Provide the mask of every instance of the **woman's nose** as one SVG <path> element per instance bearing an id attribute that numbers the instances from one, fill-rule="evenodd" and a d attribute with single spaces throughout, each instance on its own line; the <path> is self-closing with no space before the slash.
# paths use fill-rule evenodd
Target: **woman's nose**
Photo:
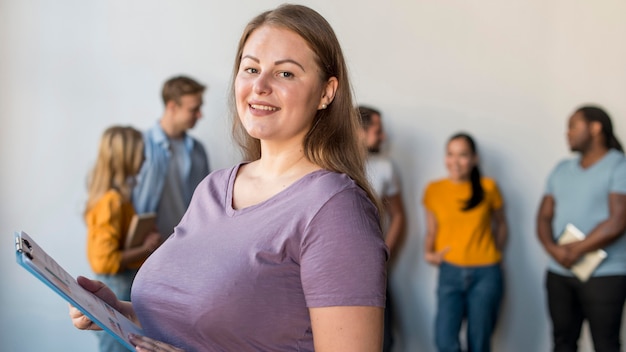
<path id="1" fill-rule="evenodd" d="M 260 95 L 264 95 L 268 94 L 272 92 L 270 81 L 271 77 L 267 74 L 263 73 L 260 73 L 255 79 L 253 88 L 255 93 Z"/>

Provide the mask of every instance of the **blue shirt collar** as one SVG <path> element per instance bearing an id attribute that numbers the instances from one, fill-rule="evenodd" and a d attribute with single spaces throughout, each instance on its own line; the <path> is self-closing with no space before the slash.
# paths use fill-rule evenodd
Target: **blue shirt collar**
<path id="1" fill-rule="evenodd" d="M 151 138 L 156 144 L 160 145 L 166 149 L 170 148 L 169 147 L 169 139 L 160 124 L 160 119 L 156 124 L 155 128 L 150 129 L 149 132 L 151 134 Z M 188 151 L 192 150 L 193 146 L 193 139 L 186 133 L 184 133 L 184 141 L 185 149 Z"/>

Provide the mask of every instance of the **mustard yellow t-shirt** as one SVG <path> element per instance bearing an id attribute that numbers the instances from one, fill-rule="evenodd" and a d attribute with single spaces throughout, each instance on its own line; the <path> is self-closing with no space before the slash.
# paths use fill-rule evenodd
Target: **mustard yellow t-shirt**
<path id="1" fill-rule="evenodd" d="M 437 229 L 434 246 L 435 251 L 440 251 L 447 247 L 451 248 L 444 257 L 444 261 L 461 266 L 473 266 L 488 265 L 498 263 L 502 255 L 496 247 L 492 229 L 492 212 L 499 209 L 503 206 L 502 197 L 494 180 L 483 176 L 481 183 L 485 196 L 482 202 L 467 212 L 462 210 L 466 201 L 471 195 L 471 182 L 455 183 L 448 179 L 443 179 L 432 182 L 426 188 L 424 193 L 423 202 L 427 210 L 433 214 L 437 223 Z"/>
<path id="2" fill-rule="evenodd" d="M 124 241 L 130 225 L 131 220 L 135 213 L 132 203 L 124 199 L 121 194 L 113 190 L 109 190 L 99 199 L 97 203 L 85 216 L 85 220 L 87 228 L 87 254 L 88 260 L 93 271 L 98 274 L 114 274 L 120 272 L 123 268 L 121 266 L 121 259 Z M 136 263 L 132 268 L 138 268 L 141 263 Z"/>

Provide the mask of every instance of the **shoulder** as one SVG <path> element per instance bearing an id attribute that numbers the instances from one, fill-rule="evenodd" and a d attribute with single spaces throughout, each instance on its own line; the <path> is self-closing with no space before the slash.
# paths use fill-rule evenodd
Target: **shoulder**
<path id="1" fill-rule="evenodd" d="M 206 154 L 205 148 L 202 142 L 201 142 L 196 138 L 188 134 L 187 133 L 187 138 L 189 138 L 192 144 L 194 149 L 204 154 Z"/>
<path id="2" fill-rule="evenodd" d="M 613 149 L 612 149 L 608 151 L 607 157 L 612 165 L 617 168 L 626 168 L 626 159 L 625 155 L 618 151 Z"/>
<path id="3" fill-rule="evenodd" d="M 483 176 L 482 178 L 481 176 L 481 184 L 484 189 L 489 191 L 492 190 L 497 189 L 497 182 L 492 178 Z"/>
<path id="4" fill-rule="evenodd" d="M 553 169 L 552 174 L 556 174 L 563 171 L 571 168 L 575 166 L 579 163 L 579 159 L 580 158 L 577 157 L 573 158 L 567 158 L 563 159 L 557 163 Z"/>
<path id="5" fill-rule="evenodd" d="M 326 170 L 318 170 L 303 177 L 295 186 L 290 189 L 288 199 L 292 199 L 293 207 L 294 212 L 302 211 L 305 214 L 314 218 L 321 212 L 327 213 L 329 211 L 336 214 L 358 213 L 360 217 L 367 213 L 377 214 L 377 210 L 363 189 L 359 186 L 347 175 Z"/>
<path id="6" fill-rule="evenodd" d="M 159 122 L 157 122 L 149 128 L 143 131 L 143 133 L 142 133 L 144 137 L 147 141 L 156 141 L 165 138 L 165 134 L 161 127 L 160 126 Z"/>
<path id="7" fill-rule="evenodd" d="M 425 190 L 426 191 L 438 190 L 446 188 L 449 184 L 449 183 L 448 179 L 444 178 L 440 179 L 439 179 L 431 181 L 426 185 Z"/>
<path id="8" fill-rule="evenodd" d="M 216 184 L 223 185 L 228 182 L 233 174 L 238 172 L 239 167 L 244 163 L 240 163 L 233 166 L 226 168 L 218 169 L 208 174 L 202 182 L 204 184 Z"/>
<path id="9" fill-rule="evenodd" d="M 143 131 L 144 146 L 147 152 L 157 148 L 156 146 L 160 145 L 167 140 L 167 138 L 158 121 L 151 127 Z"/>
<path id="10" fill-rule="evenodd" d="M 366 194 L 348 175 L 326 170 L 319 170 L 311 173 L 303 178 L 302 190 L 313 194 L 317 194 L 318 197 L 322 199 L 327 199 L 331 198 L 338 193 L 345 191 L 352 191 L 356 193 Z"/>
<path id="11" fill-rule="evenodd" d="M 385 174 L 389 174 L 394 173 L 395 169 L 393 160 L 387 156 L 383 155 L 379 155 L 375 154 L 376 155 L 371 155 L 366 159 L 366 163 L 368 171 L 380 173 Z"/>
<path id="12" fill-rule="evenodd" d="M 123 203 L 124 201 L 124 197 L 118 192 L 114 190 L 109 190 L 102 196 L 101 201 L 105 202 L 114 203 Z"/>
<path id="13" fill-rule="evenodd" d="M 103 194 L 98 200 L 90 211 L 90 212 L 94 212 L 98 213 L 108 211 L 113 211 L 118 209 L 122 207 L 122 205 L 127 202 L 122 195 L 118 192 L 114 190 L 109 190 Z"/>

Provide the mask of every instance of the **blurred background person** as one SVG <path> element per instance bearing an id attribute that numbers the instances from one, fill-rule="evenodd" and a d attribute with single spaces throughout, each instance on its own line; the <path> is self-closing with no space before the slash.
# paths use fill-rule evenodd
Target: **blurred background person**
<path id="1" fill-rule="evenodd" d="M 446 149 L 445 163 L 448 173 L 448 177 L 429 183 L 425 189 L 423 200 L 426 216 L 425 261 L 439 268 L 437 295 L 437 309 L 435 323 L 435 342 L 439 352 L 461 352 L 459 335 L 463 319 L 467 320 L 467 351 L 486 352 L 491 350 L 491 340 L 496 324 L 503 295 L 503 276 L 500 263 L 507 236 L 507 225 L 505 217 L 503 200 L 495 181 L 490 178 L 481 176 L 476 145 L 472 137 L 463 132 L 449 138 Z"/>
<path id="2" fill-rule="evenodd" d="M 360 138 L 367 152 L 366 165 L 366 172 L 372 188 L 382 205 L 384 212 L 382 219 L 385 242 L 390 252 L 390 259 L 388 263 L 388 271 L 390 273 L 394 261 L 404 241 L 406 223 L 406 219 L 399 175 L 393 162 L 388 156 L 381 154 L 381 145 L 387 139 L 383 128 L 380 111 L 366 106 L 358 106 L 361 124 Z M 385 312 L 383 352 L 390 352 L 393 344 L 393 308 L 389 282 L 390 276 L 388 272 L 387 294 Z"/>
<path id="3" fill-rule="evenodd" d="M 138 182 L 133 192 L 133 203 L 138 214 L 155 213 L 158 231 L 166 238 L 171 234 L 185 212 L 190 202 L 193 192 L 202 179 L 209 173 L 208 157 L 202 143 L 188 134 L 188 130 L 194 127 L 202 115 L 203 94 L 206 87 L 193 79 L 185 76 L 177 76 L 169 79 L 163 84 L 162 93 L 164 111 L 159 121 L 151 128 L 144 132 L 145 152 L 145 160 L 137 178 Z"/>
<path id="4" fill-rule="evenodd" d="M 602 108 L 595 106 L 583 106 L 575 111 L 568 121 L 567 140 L 571 150 L 580 155 L 561 161 L 548 176 L 547 185 L 537 214 L 537 235 L 546 252 L 550 255 L 546 278 L 547 299 L 552 325 L 553 351 L 577 351 L 582 322 L 588 321 L 595 351 L 621 351 L 620 334 L 623 308 L 626 297 L 626 188 L 626 161 L 621 144 L 613 133 L 613 127 L 610 117 Z M 585 282 L 581 281 L 568 269 L 585 254 L 602 248 L 608 255 Z M 585 240 L 565 245 L 558 245 L 557 240 L 564 231 L 567 224 L 572 224 L 585 234 Z"/>
<path id="5" fill-rule="evenodd" d="M 139 170 L 143 161 L 143 139 L 141 133 L 132 127 L 113 126 L 105 130 L 101 138 L 97 159 L 88 181 L 88 197 L 84 212 L 84 217 L 87 228 L 87 255 L 89 263 L 97 279 L 108 285 L 120 300 L 130 300 L 131 285 L 139 267 L 148 256 L 157 248 L 161 241 L 161 235 L 155 231 L 147 235 L 143 243 L 137 247 L 126 249 L 124 245 L 132 217 L 136 214 L 130 199 L 135 177 Z M 128 351 L 128 350 L 113 337 L 103 332 L 98 332 L 100 352 Z"/>

